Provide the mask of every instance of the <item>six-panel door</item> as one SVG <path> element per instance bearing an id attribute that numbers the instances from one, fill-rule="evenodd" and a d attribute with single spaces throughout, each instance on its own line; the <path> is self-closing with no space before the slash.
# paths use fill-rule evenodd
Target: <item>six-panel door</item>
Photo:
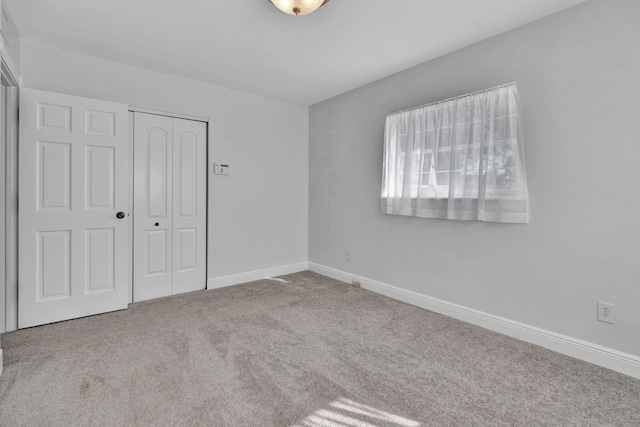
<path id="1" fill-rule="evenodd" d="M 126 308 L 128 297 L 127 286 L 128 218 L 117 219 L 117 211 L 127 211 L 128 160 L 127 155 L 127 105 L 28 89 L 22 89 L 21 95 L 19 170 L 20 219 L 19 224 L 19 328 L 26 327 Z"/>

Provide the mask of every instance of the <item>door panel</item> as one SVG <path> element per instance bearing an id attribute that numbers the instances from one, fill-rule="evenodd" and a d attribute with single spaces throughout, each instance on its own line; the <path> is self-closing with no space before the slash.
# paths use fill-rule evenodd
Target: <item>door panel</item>
<path id="1" fill-rule="evenodd" d="M 152 230 L 147 232 L 147 242 L 148 262 L 147 277 L 152 276 L 170 273 L 167 269 L 169 254 L 167 240 L 167 230 Z"/>
<path id="2" fill-rule="evenodd" d="M 193 217 L 196 215 L 197 201 L 197 192 L 198 188 L 197 177 L 198 164 L 197 159 L 197 135 L 187 132 L 178 135 L 178 142 L 179 146 L 176 151 L 180 154 L 176 163 L 178 169 L 177 172 L 179 181 L 177 194 L 179 195 L 180 216 L 184 218 L 189 217 Z"/>
<path id="3" fill-rule="evenodd" d="M 87 204 L 86 208 L 90 210 L 106 209 L 110 211 L 114 209 L 114 198 L 115 162 L 115 149 L 112 147 L 105 147 L 87 146 L 87 152 L 86 165 L 87 169 L 86 176 L 87 176 L 86 195 L 85 200 Z"/>
<path id="4" fill-rule="evenodd" d="M 90 293 L 112 290 L 114 288 L 115 264 L 114 235 L 116 231 L 112 228 L 85 230 L 86 242 L 86 254 L 85 258 L 86 266 L 85 270 L 87 274 L 85 282 L 87 286 L 87 292 Z"/>
<path id="5" fill-rule="evenodd" d="M 127 308 L 127 281 L 126 276 L 128 236 L 127 219 L 116 218 L 116 210 L 126 210 L 128 177 L 127 136 L 127 105 L 28 89 L 21 89 L 21 100 L 19 171 L 20 218 L 19 227 L 19 328 L 31 326 Z"/>
<path id="6" fill-rule="evenodd" d="M 38 162 L 37 173 L 39 177 L 37 191 L 40 196 L 38 198 L 40 202 L 39 211 L 45 211 L 51 209 L 58 210 L 62 209 L 67 210 L 71 209 L 70 203 L 71 197 L 71 144 L 65 143 L 61 143 L 43 142 L 37 141 L 39 155 L 37 161 Z"/>
<path id="7" fill-rule="evenodd" d="M 174 244 L 174 262 L 173 294 L 177 293 L 205 289 L 206 285 L 206 123 L 179 119 L 174 119 L 173 123 L 174 157 L 174 171 L 177 176 L 173 183 L 174 187 L 173 222 Z"/>
<path id="8" fill-rule="evenodd" d="M 116 118 L 114 114 L 110 112 L 87 110 L 86 113 L 86 133 L 91 134 L 109 136 L 114 136 L 115 132 L 115 122 Z"/>
<path id="9" fill-rule="evenodd" d="M 134 216 L 134 302 L 141 300 L 206 288 L 206 123 L 135 112 L 134 117 Z"/>
<path id="10" fill-rule="evenodd" d="M 179 260 L 178 268 L 175 270 L 178 272 L 182 272 L 197 269 L 198 265 L 197 258 L 197 229 L 195 228 L 177 229 L 179 238 L 178 246 Z"/>
<path id="11" fill-rule="evenodd" d="M 168 156 L 170 148 L 171 140 L 168 129 L 172 128 L 171 127 L 170 119 L 166 124 L 167 130 L 163 129 L 153 128 L 149 129 L 146 136 L 148 142 L 147 147 L 146 154 L 148 161 L 145 166 L 147 168 L 146 175 L 147 188 L 145 196 L 148 201 L 148 218 L 167 218 L 167 200 L 169 195 L 167 194 L 170 181 L 169 171 L 170 165 Z"/>
<path id="12" fill-rule="evenodd" d="M 167 117 L 138 113 L 134 113 L 134 302 L 169 295 L 172 289 L 172 266 L 170 261 L 172 256 L 172 243 L 171 222 L 169 201 L 172 200 L 172 169 L 171 165 L 172 129 L 172 119 Z"/>
<path id="13" fill-rule="evenodd" d="M 37 232 L 38 248 L 38 258 L 36 262 L 38 289 L 37 301 L 40 302 L 50 299 L 68 298 L 71 297 L 71 264 L 70 233 L 69 229 L 64 231 Z"/>
<path id="14" fill-rule="evenodd" d="M 54 105 L 43 103 L 38 103 L 38 125 L 37 129 L 41 131 L 45 130 L 62 131 L 66 133 L 71 133 L 71 107 L 64 105 Z"/>

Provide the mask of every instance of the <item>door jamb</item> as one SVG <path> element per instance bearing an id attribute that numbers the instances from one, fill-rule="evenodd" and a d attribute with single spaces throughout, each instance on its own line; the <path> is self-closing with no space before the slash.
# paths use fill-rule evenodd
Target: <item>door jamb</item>
<path id="1" fill-rule="evenodd" d="M 18 147 L 17 140 L 18 136 L 17 113 L 19 96 L 18 89 L 21 85 L 14 68 L 9 59 L 5 54 L 0 53 L 0 74 L 2 82 L 7 89 L 5 93 L 5 103 L 0 106 L 0 114 L 6 115 L 5 128 L 0 130 L 4 135 L 4 160 L 2 185 L 4 185 L 4 219 L 0 225 L 4 230 L 4 256 L 2 260 L 4 277 L 0 280 L 0 332 L 12 331 L 17 329 L 17 302 L 18 294 L 17 267 L 12 261 L 17 259 L 17 222 L 13 228 L 12 209 L 17 210 L 18 197 L 17 188 L 17 151 Z M 11 111 L 5 111 L 9 103 L 13 107 Z M 8 150 L 10 143 L 12 148 Z"/>

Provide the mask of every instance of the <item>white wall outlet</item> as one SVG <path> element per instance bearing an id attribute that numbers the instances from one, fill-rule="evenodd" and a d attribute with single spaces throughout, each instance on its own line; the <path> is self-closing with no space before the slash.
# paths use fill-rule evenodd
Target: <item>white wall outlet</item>
<path id="1" fill-rule="evenodd" d="M 597 306 L 597 320 L 606 323 L 615 324 L 615 305 L 607 302 L 598 301 Z"/>
<path id="2" fill-rule="evenodd" d="M 347 249 L 346 251 L 345 249 L 345 260 L 347 261 L 351 261 L 351 251 Z"/>

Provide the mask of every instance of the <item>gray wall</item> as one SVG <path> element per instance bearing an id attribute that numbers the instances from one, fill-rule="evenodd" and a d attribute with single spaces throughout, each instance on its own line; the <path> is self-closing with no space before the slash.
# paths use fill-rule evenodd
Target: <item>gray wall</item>
<path id="1" fill-rule="evenodd" d="M 640 355 L 640 225 L 640 141 L 640 3 L 636 0 L 594 0 L 310 107 L 309 261 L 636 355 Z M 518 81 L 524 118 L 526 163 L 533 220 L 529 225 L 509 225 L 424 219 L 381 215 L 379 208 L 384 117 L 387 113 L 512 81 Z M 599 299 L 616 304 L 617 323 L 613 326 L 596 321 L 596 303 Z M 352 262 L 345 261 L 345 249 L 352 250 Z"/>

